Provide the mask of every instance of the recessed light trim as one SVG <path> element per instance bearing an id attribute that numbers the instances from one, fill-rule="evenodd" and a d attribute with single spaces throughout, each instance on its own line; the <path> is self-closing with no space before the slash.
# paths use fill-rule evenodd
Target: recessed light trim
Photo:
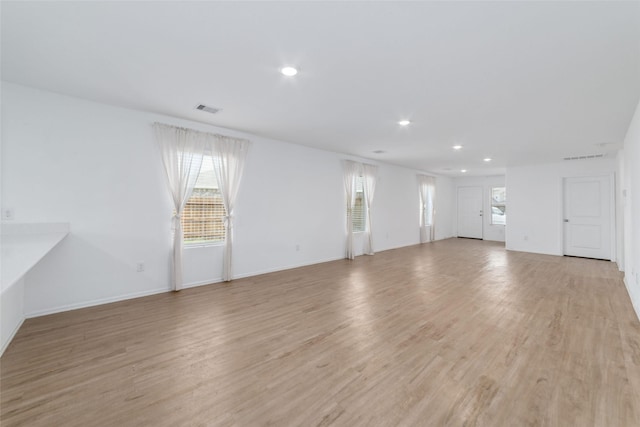
<path id="1" fill-rule="evenodd" d="M 412 123 L 411 122 L 410 120 L 402 120 L 398 121 L 398 123 L 400 126 L 406 126 Z"/>
<path id="2" fill-rule="evenodd" d="M 460 173 L 461 172 L 462 173 L 466 173 L 467 171 L 467 169 L 461 169 Z"/>
<path id="3" fill-rule="evenodd" d="M 491 162 L 492 160 L 492 158 L 486 157 L 488 158 L 484 158 L 483 161 L 486 162 Z"/>
<path id="4" fill-rule="evenodd" d="M 460 150 L 464 147 L 461 145 L 457 144 L 452 147 L 455 150 Z"/>
<path id="5" fill-rule="evenodd" d="M 280 71 L 282 74 L 288 77 L 292 77 L 296 75 L 298 72 L 298 71 L 295 67 L 287 66 L 282 68 L 281 67 Z"/>

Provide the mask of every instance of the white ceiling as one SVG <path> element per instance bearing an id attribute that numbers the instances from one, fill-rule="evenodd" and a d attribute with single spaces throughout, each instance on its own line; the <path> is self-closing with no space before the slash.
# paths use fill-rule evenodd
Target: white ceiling
<path id="1" fill-rule="evenodd" d="M 619 149 L 640 94 L 640 2 L 109 2 L 2 2 L 2 76 L 4 80 L 107 103 L 185 118 L 286 141 L 356 155 L 442 174 L 457 175 L 462 167 L 475 176 L 504 172 L 504 166 L 553 161 L 569 156 L 610 152 Z M 213 116 L 193 109 L 199 102 L 224 110 Z M 283 65 L 299 67 L 299 75 L 289 79 L 278 72 Z M 407 118 L 414 122 L 404 129 L 395 122 Z M 457 142 L 465 147 L 458 153 L 450 148 Z M 489 165 L 481 160 L 488 156 L 494 159 Z"/>

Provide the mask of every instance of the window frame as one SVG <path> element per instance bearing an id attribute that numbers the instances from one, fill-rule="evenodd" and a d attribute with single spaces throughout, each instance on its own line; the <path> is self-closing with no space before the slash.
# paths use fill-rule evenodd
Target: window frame
<path id="1" fill-rule="evenodd" d="M 186 227 L 184 222 L 186 210 L 190 199 L 195 196 L 193 192 L 192 193 L 187 201 L 184 208 L 180 219 L 183 233 L 183 245 L 185 249 L 198 248 L 216 246 L 221 246 L 225 244 L 227 236 L 226 235 L 226 228 L 224 228 L 224 219 L 223 222 L 223 231 L 224 235 L 222 239 L 218 240 L 190 241 L 186 240 L 185 235 L 185 231 Z M 215 168 L 215 157 L 210 154 L 203 155 L 202 166 L 208 161 Z M 193 190 L 202 189 L 209 189 L 206 187 L 198 187 L 197 183 L 200 178 L 200 174 L 204 171 L 201 168 Z M 226 208 L 222 202 L 223 218 L 226 216 Z M 222 199 L 218 183 L 216 178 L 216 189 L 220 194 L 220 198 Z M 215 175 L 215 169 L 212 171 Z"/>
<path id="2" fill-rule="evenodd" d="M 491 211 L 491 217 L 490 224 L 498 226 L 506 226 L 506 208 L 507 204 L 506 193 L 506 186 L 502 185 L 503 186 L 492 186 L 490 196 L 491 194 L 491 205 L 490 203 Z M 494 222 L 494 218 L 493 209 L 494 207 L 498 208 L 502 208 L 504 218 L 503 222 Z M 498 190 L 503 188 L 504 194 L 504 200 L 501 202 L 494 200 L 494 190 Z"/>

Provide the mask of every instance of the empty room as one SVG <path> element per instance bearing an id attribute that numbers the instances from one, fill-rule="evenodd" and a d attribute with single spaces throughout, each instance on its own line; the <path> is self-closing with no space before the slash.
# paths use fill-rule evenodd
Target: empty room
<path id="1" fill-rule="evenodd" d="M 543 2 L 201 1 L 1 1 L 0 426 L 640 426 L 640 1 Z"/>

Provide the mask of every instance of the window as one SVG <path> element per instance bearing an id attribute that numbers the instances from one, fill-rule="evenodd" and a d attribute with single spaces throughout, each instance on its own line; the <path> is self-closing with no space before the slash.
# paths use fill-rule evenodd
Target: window
<path id="1" fill-rule="evenodd" d="M 205 244 L 225 241 L 225 234 L 224 217 L 226 213 L 213 166 L 213 156 L 204 156 L 202 166 L 194 190 L 185 207 L 181 219 L 185 244 Z"/>
<path id="2" fill-rule="evenodd" d="M 365 232 L 365 225 L 366 221 L 365 217 L 364 196 L 364 178 L 361 176 L 357 176 L 355 183 L 356 183 L 355 190 L 355 201 L 352 218 L 353 232 Z"/>
<path id="3" fill-rule="evenodd" d="M 433 226 L 433 212 L 434 214 L 433 205 L 433 190 L 431 185 L 427 191 L 427 197 L 426 206 L 424 210 L 424 225 L 429 226 Z"/>
<path id="4" fill-rule="evenodd" d="M 492 198 L 491 205 L 492 217 L 491 224 L 496 225 L 506 225 L 506 187 L 495 187 L 491 189 Z"/>

